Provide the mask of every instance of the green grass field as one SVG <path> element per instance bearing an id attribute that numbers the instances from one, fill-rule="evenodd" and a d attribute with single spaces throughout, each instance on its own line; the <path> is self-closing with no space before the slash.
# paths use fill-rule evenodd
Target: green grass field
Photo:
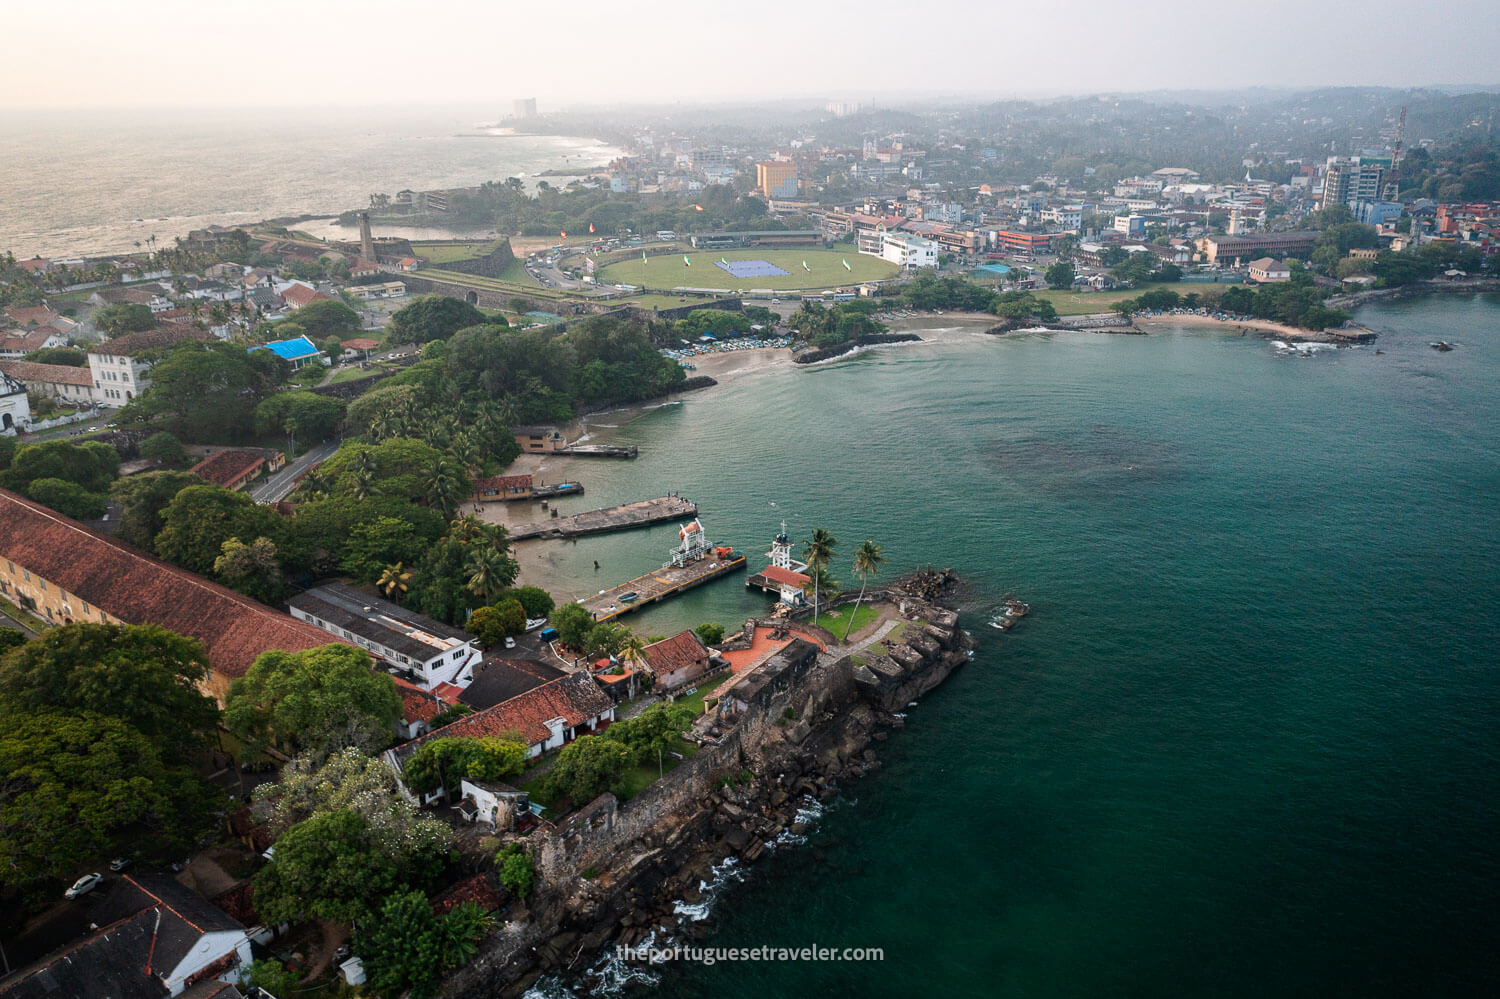
<path id="1" fill-rule="evenodd" d="M 476 259 L 486 256 L 499 245 L 499 241 L 487 241 L 456 243 L 412 243 L 413 251 L 420 257 L 438 265 L 459 261 Z"/>
<path id="2" fill-rule="evenodd" d="M 841 640 L 845 637 L 846 631 L 851 637 L 879 617 L 879 612 L 868 603 L 861 603 L 855 613 L 852 628 L 848 617 L 854 605 L 848 605 L 820 613 L 811 623 L 828 630 Z"/>
<path id="3" fill-rule="evenodd" d="M 481 290 L 487 290 L 535 299 L 564 300 L 576 297 L 557 289 L 547 288 L 539 284 L 515 282 L 435 268 L 425 268 L 418 273 L 418 277 Z"/>
<path id="4" fill-rule="evenodd" d="M 638 256 L 607 265 L 596 275 L 600 284 L 626 284 L 655 289 L 686 287 L 737 290 L 767 289 L 773 291 L 792 291 L 848 287 L 867 281 L 889 279 L 898 272 L 897 266 L 882 259 L 842 250 L 793 249 L 690 250 L 692 267 L 685 266 L 681 255 L 655 256 L 644 262 Z M 716 265 L 721 258 L 732 262 L 742 260 L 763 260 L 789 272 L 786 276 L 736 278 Z M 844 269 L 843 260 L 849 261 L 850 269 Z M 811 270 L 802 269 L 803 260 Z"/>

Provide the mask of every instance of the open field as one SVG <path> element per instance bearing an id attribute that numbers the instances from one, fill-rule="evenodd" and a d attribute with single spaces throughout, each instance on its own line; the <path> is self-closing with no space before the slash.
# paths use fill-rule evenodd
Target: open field
<path id="1" fill-rule="evenodd" d="M 476 259 L 486 256 L 500 244 L 498 240 L 455 243 L 446 242 L 430 243 L 412 243 L 413 251 L 420 257 L 438 265 L 446 263 Z"/>
<path id="2" fill-rule="evenodd" d="M 1178 282 L 1172 283 L 1156 282 L 1143 284 L 1134 289 L 1093 292 L 1043 290 L 1034 293 L 1052 302 L 1059 315 L 1079 315 L 1110 312 L 1116 303 L 1126 299 L 1135 298 L 1148 291 L 1159 288 L 1171 289 L 1181 296 L 1195 291 L 1201 293 L 1210 288 L 1222 288 L 1230 286 L 1228 282 L 1213 284 Z"/>
<path id="3" fill-rule="evenodd" d="M 655 256 L 644 262 L 638 256 L 602 267 L 597 277 L 600 284 L 627 284 L 654 289 L 687 287 L 735 290 L 768 289 L 774 291 L 791 291 L 853 286 L 865 281 L 888 279 L 897 273 L 897 266 L 882 259 L 841 250 L 794 249 L 689 250 L 692 267 L 684 266 L 681 255 Z M 785 276 L 736 278 L 716 265 L 721 258 L 730 261 L 763 260 L 789 272 Z M 845 270 L 842 260 L 848 260 L 850 270 Z M 811 270 L 805 271 L 801 265 L 805 260 Z"/>

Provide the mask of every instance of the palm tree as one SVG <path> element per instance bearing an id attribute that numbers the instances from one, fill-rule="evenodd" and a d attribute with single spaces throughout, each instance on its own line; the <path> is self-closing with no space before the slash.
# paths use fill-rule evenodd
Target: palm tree
<path id="1" fill-rule="evenodd" d="M 481 546 L 470 551 L 465 567 L 465 588 L 487 602 L 497 596 L 507 587 L 510 565 L 502 553 L 493 546 Z"/>
<path id="2" fill-rule="evenodd" d="M 487 536 L 484 523 L 479 518 L 472 514 L 468 514 L 454 520 L 451 525 L 448 534 L 449 538 L 462 544 L 468 544 L 474 541 Z"/>
<path id="3" fill-rule="evenodd" d="M 428 467 L 425 497 L 428 503 L 443 514 L 445 518 L 451 518 L 463 499 L 461 486 L 458 480 L 440 460 L 436 460 Z"/>
<path id="4" fill-rule="evenodd" d="M 803 591 L 813 597 L 814 603 L 814 623 L 819 615 L 818 607 L 821 593 L 832 593 L 837 591 L 837 581 L 830 577 L 825 566 L 821 565 L 810 564 L 807 572 L 808 580 L 803 586 Z"/>
<path id="5" fill-rule="evenodd" d="M 369 468 L 356 468 L 353 477 L 353 493 L 356 499 L 363 500 L 370 498 L 375 491 L 376 483 L 374 474 Z"/>
<path id="6" fill-rule="evenodd" d="M 412 573 L 403 570 L 403 563 L 399 561 L 392 565 L 388 565 L 383 571 L 377 582 L 377 587 L 384 593 L 386 597 L 400 603 L 402 595 L 409 591 L 409 585 L 412 577 Z"/>
<path id="7" fill-rule="evenodd" d="M 811 536 L 804 544 L 802 554 L 808 565 L 810 580 L 816 580 L 820 575 L 812 570 L 820 570 L 822 577 L 826 578 L 826 569 L 833 556 L 837 541 L 826 529 L 818 528 L 813 531 Z M 815 599 L 814 620 L 818 615 L 819 592 L 827 590 L 827 585 L 816 585 L 810 591 Z"/>
<path id="8" fill-rule="evenodd" d="M 621 647 L 621 658 L 630 663 L 631 672 L 627 697 L 633 699 L 636 694 L 636 679 L 646 662 L 644 654 L 647 643 L 638 635 L 631 631 Z"/>
<path id="9" fill-rule="evenodd" d="M 847 625 L 844 640 L 847 641 L 856 615 L 863 597 L 869 577 L 876 575 L 886 560 L 881 546 L 867 538 L 856 551 L 853 566 L 855 574 L 861 578 L 861 588 Z"/>
<path id="10" fill-rule="evenodd" d="M 371 417 L 368 428 L 368 435 L 377 442 L 396 436 L 398 418 L 391 410 L 381 410 Z"/>

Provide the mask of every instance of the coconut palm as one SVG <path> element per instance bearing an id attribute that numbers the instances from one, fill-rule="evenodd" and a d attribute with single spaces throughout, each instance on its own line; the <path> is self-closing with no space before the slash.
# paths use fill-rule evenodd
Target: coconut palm
<path id="1" fill-rule="evenodd" d="M 838 584 L 829 574 L 824 565 L 810 564 L 807 571 L 807 581 L 803 586 L 803 591 L 812 597 L 814 602 L 814 621 L 818 619 L 820 598 L 821 594 L 836 593 Z"/>
<path id="2" fill-rule="evenodd" d="M 508 586 L 513 576 L 511 562 L 494 545 L 478 546 L 470 551 L 465 566 L 465 588 L 487 602 L 493 599 Z"/>
<path id="3" fill-rule="evenodd" d="M 425 498 L 430 505 L 441 512 L 445 518 L 451 518 L 463 500 L 462 487 L 459 481 L 439 459 L 430 465 L 427 471 Z"/>
<path id="4" fill-rule="evenodd" d="M 356 468 L 352 478 L 352 492 L 356 499 L 363 500 L 368 499 L 374 494 L 376 486 L 376 479 L 373 471 L 367 468 Z"/>
<path id="5" fill-rule="evenodd" d="M 473 514 L 468 514 L 454 520 L 451 525 L 448 534 L 449 538 L 462 544 L 467 544 L 486 537 L 487 533 L 483 522 Z"/>
<path id="6" fill-rule="evenodd" d="M 826 569 L 834 554 L 837 541 L 826 529 L 818 528 L 813 531 L 809 539 L 804 542 L 802 555 L 809 567 L 809 579 L 817 579 L 812 570 L 822 570 L 822 575 L 826 578 Z M 814 619 L 818 616 L 819 594 L 829 588 L 825 585 L 816 585 L 810 590 L 814 599 Z"/>
<path id="7" fill-rule="evenodd" d="M 867 538 L 856 551 L 853 566 L 854 572 L 861 578 L 861 588 L 846 628 L 845 641 L 847 641 L 858 609 L 870 577 L 876 575 L 886 560 L 881 546 Z"/>
<path id="8" fill-rule="evenodd" d="M 384 593 L 386 597 L 400 603 L 402 595 L 408 592 L 412 574 L 403 568 L 403 562 L 398 562 L 386 567 L 377 581 L 377 587 Z"/>

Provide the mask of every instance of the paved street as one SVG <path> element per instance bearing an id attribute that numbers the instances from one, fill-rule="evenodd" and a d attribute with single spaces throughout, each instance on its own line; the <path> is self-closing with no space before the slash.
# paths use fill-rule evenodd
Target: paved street
<path id="1" fill-rule="evenodd" d="M 311 466 L 330 457 L 337 451 L 340 441 L 331 441 L 315 446 L 295 461 L 290 463 L 277 473 L 251 489 L 250 494 L 256 502 L 264 504 L 274 503 L 282 499 L 292 491 L 298 477 Z"/>

